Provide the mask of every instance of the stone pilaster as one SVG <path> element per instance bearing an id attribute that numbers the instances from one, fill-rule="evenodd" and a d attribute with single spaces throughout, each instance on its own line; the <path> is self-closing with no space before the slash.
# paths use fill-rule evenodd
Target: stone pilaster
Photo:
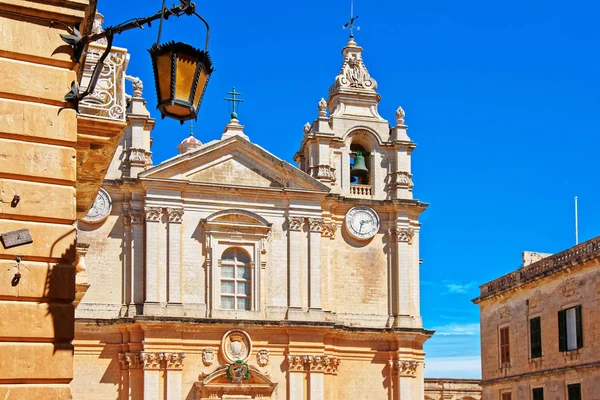
<path id="1" fill-rule="evenodd" d="M 301 279 L 302 281 L 301 270 L 301 249 L 302 231 L 304 223 L 304 217 L 288 217 L 288 250 L 289 276 L 288 280 L 289 284 L 289 307 L 300 310 L 302 307 Z"/>
<path id="2" fill-rule="evenodd" d="M 305 382 L 308 383 L 307 391 L 308 395 L 308 400 L 323 400 L 325 397 L 325 385 L 324 374 L 336 374 L 340 362 L 339 358 L 325 355 L 287 355 L 288 369 L 288 399 L 299 399 L 304 400 Z"/>
<path id="3" fill-rule="evenodd" d="M 145 273 L 146 291 L 145 301 L 148 302 L 159 303 L 159 244 L 159 233 L 160 223 L 162 216 L 162 209 L 155 207 L 146 207 L 145 210 L 146 232 L 146 269 Z"/>
<path id="4" fill-rule="evenodd" d="M 393 359 L 388 361 L 391 385 L 390 384 L 391 398 L 395 400 L 414 399 L 413 392 L 413 384 L 416 384 L 417 373 L 419 366 L 419 362 L 412 360 Z"/>
<path id="5" fill-rule="evenodd" d="M 183 362 L 185 358 L 185 353 L 166 353 L 166 387 L 167 399 L 180 399 L 182 395 L 182 376 Z"/>
<path id="6" fill-rule="evenodd" d="M 181 250 L 181 227 L 184 211 L 183 209 L 168 208 L 168 265 L 168 303 L 181 303 Z"/>
<path id="7" fill-rule="evenodd" d="M 121 366 L 121 375 L 120 400 L 143 400 L 143 364 L 140 353 L 118 353 L 118 359 Z"/>
<path id="8" fill-rule="evenodd" d="M 144 231 L 145 213 L 140 210 L 131 210 L 129 217 L 131 222 L 131 260 L 130 260 L 132 271 L 132 299 L 134 304 L 138 305 L 142 305 L 144 301 Z"/>
<path id="9" fill-rule="evenodd" d="M 412 268 L 411 261 L 412 260 L 411 253 L 412 238 L 414 234 L 413 230 L 409 228 L 398 228 L 390 232 L 390 239 L 396 242 L 396 256 L 393 262 L 393 282 L 392 287 L 393 291 L 392 298 L 392 311 L 395 318 L 394 325 L 396 326 L 409 325 L 406 327 L 412 327 L 412 323 L 401 322 L 404 318 L 410 318 L 411 313 L 410 296 Z"/>
<path id="10" fill-rule="evenodd" d="M 309 226 L 309 281 L 309 309 L 321 310 L 322 307 L 321 302 L 321 235 L 323 228 L 323 219 L 319 218 L 308 218 Z"/>

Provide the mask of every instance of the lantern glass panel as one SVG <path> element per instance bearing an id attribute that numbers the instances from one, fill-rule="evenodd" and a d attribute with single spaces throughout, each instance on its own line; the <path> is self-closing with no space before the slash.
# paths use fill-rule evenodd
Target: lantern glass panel
<path id="1" fill-rule="evenodd" d="M 203 64 L 201 67 L 200 74 L 196 88 L 196 91 L 194 95 L 193 103 L 196 108 L 200 107 L 199 106 L 199 102 L 201 101 L 203 93 L 206 87 L 208 79 L 211 73 L 207 71 L 206 65 Z"/>
<path id="2" fill-rule="evenodd" d="M 159 103 L 170 99 L 171 94 L 171 77 L 172 57 L 172 53 L 170 52 L 157 56 L 156 61 L 158 71 L 157 72 L 157 81 L 159 89 Z"/>
<path id="3" fill-rule="evenodd" d="M 190 102 L 190 95 L 194 82 L 198 61 L 198 59 L 187 54 L 177 53 L 176 58 L 176 78 L 175 99 L 184 102 Z"/>

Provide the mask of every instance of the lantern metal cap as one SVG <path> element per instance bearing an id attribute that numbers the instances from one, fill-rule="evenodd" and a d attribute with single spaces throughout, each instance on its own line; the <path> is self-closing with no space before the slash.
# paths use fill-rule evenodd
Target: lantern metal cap
<path id="1" fill-rule="evenodd" d="M 206 67 L 208 73 L 214 72 L 212 61 L 208 52 L 203 50 L 200 50 L 192 46 L 182 42 L 177 42 L 172 41 L 159 45 L 154 45 L 148 50 L 152 56 L 156 56 L 164 54 L 171 52 L 182 52 L 193 55 L 198 58 L 201 63 Z"/>

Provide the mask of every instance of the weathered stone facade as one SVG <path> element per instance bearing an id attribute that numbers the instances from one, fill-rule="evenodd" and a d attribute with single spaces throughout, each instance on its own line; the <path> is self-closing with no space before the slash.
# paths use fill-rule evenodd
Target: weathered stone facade
<path id="1" fill-rule="evenodd" d="M 481 380 L 465 379 L 447 379 L 425 378 L 425 400 L 481 400 Z"/>
<path id="2" fill-rule="evenodd" d="M 2 301 L 0 305 L 0 399 L 70 399 L 71 395 L 69 384 L 73 375 L 74 301 L 76 297 L 76 271 L 83 270 L 76 243 L 76 218 L 87 213 L 102 181 L 125 125 L 125 121 L 101 120 L 90 114 L 77 115 L 72 104 L 63 101 L 65 96 L 84 71 L 83 65 L 72 59 L 72 51 L 58 35 L 72 33 L 72 27 L 78 25 L 83 34 L 90 32 L 97 1 L 77 0 L 51 1 L 0 1 L 0 234 L 28 228 L 32 242 L 13 246 L 5 239 L 0 246 L 0 266 L 3 276 L 0 286 Z M 78 277 L 78 290 L 83 294 L 88 285 Z"/>
<path id="3" fill-rule="evenodd" d="M 591 240 L 557 254 L 540 256 L 536 262 L 528 263 L 529 253 L 524 258 L 524 266 L 520 269 L 481 286 L 480 296 L 473 301 L 480 306 L 481 324 L 482 372 L 483 397 L 490 400 L 521 399 L 531 398 L 534 390 L 551 400 L 596 399 L 600 390 L 600 354 L 597 349 L 600 337 L 600 237 Z M 509 351 L 502 360 L 500 346 L 508 341 L 501 338 L 500 330 L 507 329 Z"/>
<path id="4" fill-rule="evenodd" d="M 179 145 L 180 154 L 155 166 L 150 165 L 150 133 L 153 123 L 143 105 L 140 93 L 134 95 L 128 118 L 132 126 L 125 133 L 103 186 L 110 201 L 101 197 L 93 217 L 80 223 L 80 241 L 90 244 L 86 259 L 90 288 L 77 309 L 74 395 L 87 398 L 178 399 L 230 398 L 345 399 L 355 398 L 423 400 L 423 344 L 433 333 L 422 328 L 419 302 L 419 216 L 427 205 L 413 199 L 409 157 L 415 146 L 406 134 L 403 111 L 399 110 L 395 128 L 377 114 L 377 86 L 362 63 L 362 49 L 352 40 L 343 50 L 343 67 L 330 90 L 328 99 L 318 103 L 318 118 L 305 128 L 301 149 L 296 155 L 297 169 L 252 143 L 237 119 L 230 120 L 221 139 L 203 144 L 192 136 Z M 364 156 L 370 173 L 351 185 L 350 166 L 358 151 Z"/>

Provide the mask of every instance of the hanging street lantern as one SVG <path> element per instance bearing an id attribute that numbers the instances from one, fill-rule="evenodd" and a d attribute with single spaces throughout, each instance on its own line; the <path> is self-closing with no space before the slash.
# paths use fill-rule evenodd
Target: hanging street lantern
<path id="1" fill-rule="evenodd" d="M 73 81 L 71 91 L 65 96 L 65 100 L 74 103 L 76 110 L 80 101 L 93 92 L 100 74 L 103 69 L 104 61 L 110 51 L 114 35 L 133 28 L 142 28 L 146 23 L 149 27 L 152 21 L 160 19 L 157 42 L 149 50 L 151 56 L 155 79 L 158 102 L 157 106 L 163 118 L 168 117 L 178 120 L 182 123 L 187 120 L 197 119 L 197 114 L 213 68 L 208 51 L 208 46 L 210 31 L 207 21 L 195 11 L 196 5 L 188 0 L 181 0 L 180 5 L 165 9 L 165 0 L 163 0 L 163 5 L 160 11 L 152 16 L 143 18 L 137 18 L 112 27 L 106 28 L 104 32 L 82 36 L 77 29 L 73 29 L 74 35 L 61 35 L 62 39 L 72 47 L 75 61 L 79 62 L 85 46 L 89 43 L 103 38 L 107 38 L 107 49 L 97 62 L 88 86 L 84 92 L 79 92 L 79 85 Z M 163 21 L 172 16 L 178 17 L 183 15 L 196 15 L 205 25 L 207 30 L 205 50 L 199 50 L 187 44 L 179 42 L 170 42 L 160 45 L 160 38 Z"/>
<path id="2" fill-rule="evenodd" d="M 207 52 L 199 50 L 189 45 L 179 42 L 171 42 L 161 45 L 156 45 L 148 50 L 151 56 L 155 79 L 158 102 L 157 107 L 161 113 L 163 118 L 166 116 L 178 120 L 182 123 L 187 120 L 197 119 L 197 113 L 210 77 L 213 70 L 211 59 Z"/>

